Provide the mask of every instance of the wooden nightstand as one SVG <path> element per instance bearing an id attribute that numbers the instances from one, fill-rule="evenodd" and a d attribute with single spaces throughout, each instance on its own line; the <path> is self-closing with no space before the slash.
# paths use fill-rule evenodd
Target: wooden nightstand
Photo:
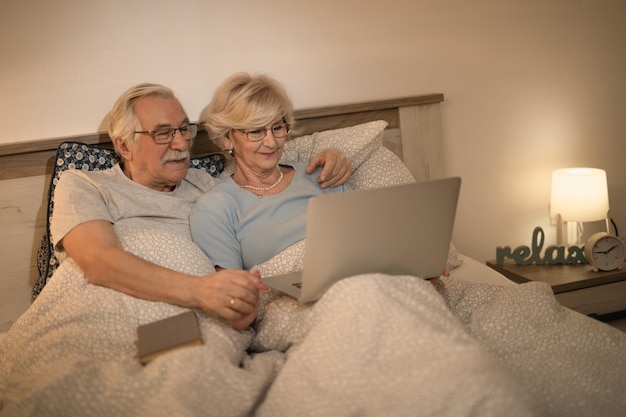
<path id="1" fill-rule="evenodd" d="M 601 320 L 610 320 L 626 312 L 626 263 L 623 264 L 621 269 L 608 272 L 594 272 L 591 266 L 579 264 L 573 265 L 519 265 L 510 260 L 506 260 L 502 266 L 497 265 L 495 261 L 490 261 L 486 264 L 515 282 L 520 283 L 532 281 L 539 281 L 547 283 L 552 287 L 556 299 L 563 305 L 574 310 L 597 318 Z"/>

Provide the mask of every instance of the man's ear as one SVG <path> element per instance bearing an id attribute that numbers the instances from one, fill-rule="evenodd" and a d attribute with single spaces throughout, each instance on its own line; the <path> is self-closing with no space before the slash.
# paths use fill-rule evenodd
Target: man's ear
<path id="1" fill-rule="evenodd" d="M 117 137 L 113 139 L 114 144 L 117 150 L 121 157 L 125 160 L 132 160 L 132 156 L 133 154 L 130 147 L 128 145 L 127 141 L 125 141 L 118 137 Z"/>

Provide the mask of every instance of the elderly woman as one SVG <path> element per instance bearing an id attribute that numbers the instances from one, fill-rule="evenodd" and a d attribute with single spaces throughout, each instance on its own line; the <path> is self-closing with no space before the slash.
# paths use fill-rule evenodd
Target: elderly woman
<path id="1" fill-rule="evenodd" d="M 284 88 L 278 81 L 266 75 L 252 75 L 241 73 L 232 76 L 223 82 L 216 91 L 211 102 L 201 115 L 201 120 L 205 122 L 211 138 L 222 148 L 228 150 L 234 158 L 234 173 L 200 198 L 190 215 L 192 237 L 218 268 L 249 269 L 268 260 L 289 246 L 305 237 L 306 212 L 308 199 L 317 195 L 345 191 L 347 186 L 323 188 L 318 183 L 318 172 L 307 172 L 305 165 L 279 165 L 285 143 L 294 124 L 293 105 Z"/>

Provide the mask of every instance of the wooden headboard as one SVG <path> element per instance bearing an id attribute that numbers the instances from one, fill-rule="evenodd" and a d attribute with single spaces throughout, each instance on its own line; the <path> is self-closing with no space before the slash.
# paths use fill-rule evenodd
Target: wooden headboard
<path id="1" fill-rule="evenodd" d="M 67 139 L 93 144 L 106 144 L 111 142 L 106 132 L 85 135 L 5 144 L 0 144 L 0 262 L 4 270 L 0 276 L 0 333 L 6 332 L 12 324 L 30 305 L 31 289 L 38 276 L 37 265 L 37 250 L 46 226 L 47 189 L 54 162 L 54 154 L 59 144 Z M 401 158 L 418 181 L 443 177 L 444 173 L 440 110 L 443 94 L 430 94 L 404 98 L 297 110 L 296 117 L 301 134 L 350 126 L 374 120 L 386 120 L 389 124 L 385 132 L 384 144 Z M 204 132 L 200 132 L 194 144 L 193 153 L 198 155 L 216 151 Z"/>

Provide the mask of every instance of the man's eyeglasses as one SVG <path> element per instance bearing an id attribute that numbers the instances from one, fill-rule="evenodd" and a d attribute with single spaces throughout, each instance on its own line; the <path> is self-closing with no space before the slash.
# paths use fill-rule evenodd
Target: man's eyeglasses
<path id="1" fill-rule="evenodd" d="M 197 134 L 198 128 L 198 124 L 190 124 L 177 128 L 163 127 L 148 131 L 136 131 L 133 133 L 140 134 L 149 134 L 157 144 L 169 144 L 173 139 L 177 131 L 179 131 L 181 136 L 186 140 L 190 140 L 194 138 Z"/>
<path id="2" fill-rule="evenodd" d="M 290 125 L 286 123 L 282 122 L 274 125 L 269 128 L 261 128 L 249 130 L 239 130 L 246 135 L 249 140 L 253 142 L 257 142 L 263 140 L 266 136 L 268 130 L 277 139 L 283 138 L 287 136 L 290 130 Z"/>

